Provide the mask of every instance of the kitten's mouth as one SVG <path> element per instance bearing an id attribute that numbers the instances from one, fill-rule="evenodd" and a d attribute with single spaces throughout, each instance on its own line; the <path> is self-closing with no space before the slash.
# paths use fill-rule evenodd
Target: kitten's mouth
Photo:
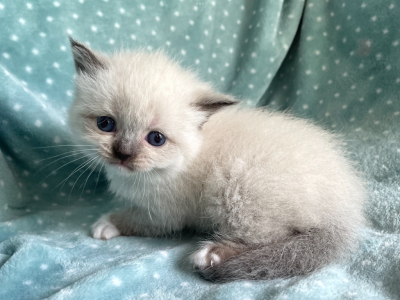
<path id="1" fill-rule="evenodd" d="M 122 170 L 122 169 L 124 170 L 128 170 L 133 172 L 134 170 L 133 168 L 123 163 L 125 162 L 121 161 L 119 162 L 110 162 L 110 165 L 113 165 Z"/>

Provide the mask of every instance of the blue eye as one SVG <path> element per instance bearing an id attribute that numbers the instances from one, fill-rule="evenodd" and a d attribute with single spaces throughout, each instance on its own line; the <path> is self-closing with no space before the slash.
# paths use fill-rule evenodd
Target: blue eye
<path id="1" fill-rule="evenodd" d="M 100 116 L 102 117 L 98 117 L 97 122 L 98 128 L 103 131 L 107 132 L 111 132 L 115 130 L 115 122 L 112 118 L 105 116 Z"/>
<path id="2" fill-rule="evenodd" d="M 162 133 L 155 131 L 153 131 L 148 134 L 147 139 L 148 143 L 154 146 L 160 146 L 164 144 L 166 140 L 165 136 L 161 134 Z"/>

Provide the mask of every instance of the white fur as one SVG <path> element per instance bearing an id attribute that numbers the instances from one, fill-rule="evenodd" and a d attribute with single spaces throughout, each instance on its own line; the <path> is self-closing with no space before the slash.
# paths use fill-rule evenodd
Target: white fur
<path id="1" fill-rule="evenodd" d="M 121 235 L 119 231 L 111 222 L 109 218 L 109 215 L 104 215 L 92 225 L 92 234 L 95 239 L 100 239 L 107 240 Z"/>

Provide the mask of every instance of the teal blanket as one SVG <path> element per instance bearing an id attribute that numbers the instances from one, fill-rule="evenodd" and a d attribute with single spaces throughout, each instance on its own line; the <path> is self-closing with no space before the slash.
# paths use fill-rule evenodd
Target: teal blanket
<path id="1" fill-rule="evenodd" d="M 40 1 L 2 0 L 0 7 L 0 299 L 280 299 L 400 299 L 400 101 L 398 97 L 400 89 L 400 4 L 393 0 L 351 0 L 229 0 L 196 2 L 190 0 L 136 1 L 108 0 Z M 197 70 L 201 78 L 214 83 L 217 89 L 233 94 L 249 106 L 268 105 L 270 109 L 287 110 L 296 115 L 310 119 L 324 127 L 342 134 L 350 155 L 364 174 L 368 187 L 368 199 L 365 210 L 368 221 L 359 249 L 346 261 L 331 265 L 309 276 L 281 280 L 217 284 L 204 281 L 194 274 L 185 259 L 200 238 L 187 234 L 174 238 L 118 237 L 109 241 L 95 240 L 90 237 L 90 225 L 102 214 L 114 208 L 111 195 L 107 194 L 107 184 L 99 166 L 93 171 L 86 168 L 84 157 L 74 154 L 65 114 L 72 100 L 74 68 L 67 34 L 96 48 L 107 52 L 117 48 L 161 48 L 179 58 L 184 66 Z"/>

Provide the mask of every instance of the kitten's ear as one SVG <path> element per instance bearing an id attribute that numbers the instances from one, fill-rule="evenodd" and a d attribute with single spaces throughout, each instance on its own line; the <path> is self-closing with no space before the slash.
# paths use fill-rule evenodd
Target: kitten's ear
<path id="1" fill-rule="evenodd" d="M 105 64 L 101 62 L 101 61 L 89 48 L 82 44 L 76 41 L 69 36 L 69 38 L 73 55 L 76 70 L 78 74 L 85 73 L 89 75 L 93 75 L 99 69 L 106 69 Z"/>
<path id="2" fill-rule="evenodd" d="M 206 94 L 201 94 L 201 95 L 195 103 L 195 107 L 199 110 L 207 112 L 207 115 L 210 116 L 219 110 L 225 107 L 234 105 L 240 103 L 232 97 L 228 95 L 216 93 L 204 93 Z"/>

